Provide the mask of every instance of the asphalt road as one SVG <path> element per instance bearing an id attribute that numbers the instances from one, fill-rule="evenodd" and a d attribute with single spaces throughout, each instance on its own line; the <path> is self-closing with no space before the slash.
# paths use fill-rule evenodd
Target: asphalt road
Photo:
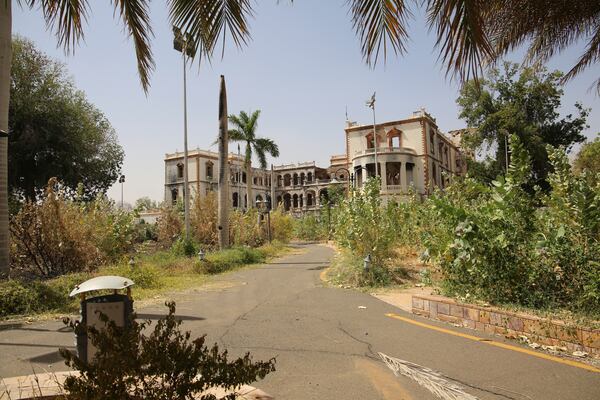
<path id="1" fill-rule="evenodd" d="M 178 314 L 184 321 L 183 327 L 196 335 L 207 334 L 209 342 L 218 342 L 235 355 L 250 351 L 256 359 L 277 358 L 277 371 L 255 385 L 279 399 L 438 399 L 431 391 L 423 386 L 432 381 L 431 374 L 439 374 L 439 386 L 447 390 L 456 385 L 455 399 L 559 399 L 600 400 L 600 373 L 594 372 L 447 334 L 386 316 L 390 312 L 431 325 L 499 341 L 484 334 L 412 316 L 367 294 L 349 290 L 323 287 L 319 277 L 332 255 L 332 250 L 320 245 L 305 245 L 295 254 L 286 256 L 272 263 L 220 276 L 211 287 L 175 296 Z M 0 327 L 0 376 L 4 377 L 29 374 L 33 371 L 61 370 L 65 368 L 56 351 L 57 346 L 73 346 L 73 336 L 56 321 L 33 323 Z M 397 378 L 381 359 L 379 353 L 399 359 L 414 379 L 401 375 Z M 165 306 L 153 305 L 138 309 L 140 317 L 154 319 L 165 313 Z"/>

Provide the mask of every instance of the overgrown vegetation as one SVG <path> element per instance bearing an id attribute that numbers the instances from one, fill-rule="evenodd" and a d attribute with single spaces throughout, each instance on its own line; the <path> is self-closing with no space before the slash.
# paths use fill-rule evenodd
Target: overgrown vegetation
<path id="1" fill-rule="evenodd" d="M 94 346 L 98 349 L 93 361 L 86 363 L 68 349 L 61 349 L 60 353 L 68 366 L 80 372 L 79 376 L 68 377 L 64 384 L 67 399 L 80 400 L 109 399 L 146 399 L 150 400 L 183 399 L 215 399 L 214 395 L 207 394 L 197 397 L 203 392 L 210 388 L 219 386 L 234 391 L 243 385 L 252 383 L 275 370 L 275 359 L 254 362 L 248 352 L 241 357 L 230 361 L 227 350 L 221 351 L 216 343 L 210 347 L 206 345 L 206 335 L 192 340 L 190 332 L 183 332 L 179 329 L 182 322 L 175 317 L 175 303 L 166 303 L 169 309 L 168 315 L 158 320 L 149 334 L 151 321 L 138 322 L 133 315 L 126 327 L 118 327 L 102 313 L 99 318 L 106 324 L 104 329 L 89 328 L 68 320 L 64 322 L 79 332 L 85 330 Z M 233 393 L 223 399 L 234 399 L 238 397 Z"/>
<path id="2" fill-rule="evenodd" d="M 546 192 L 537 187 L 532 193 L 528 184 L 532 175 L 531 159 L 518 138 L 514 135 L 511 139 L 512 160 L 507 175 L 498 177 L 489 186 L 469 177 L 455 180 L 444 192 L 436 192 L 423 202 L 415 198 L 399 202 L 390 201 L 385 206 L 379 201 L 377 180 L 371 179 L 362 191 L 356 192 L 339 206 L 335 214 L 335 238 L 340 245 L 350 251 L 355 260 L 346 261 L 352 274 L 337 274 L 351 285 L 380 285 L 390 282 L 393 260 L 388 259 L 392 248 L 398 246 L 412 246 L 433 269 L 427 273 L 427 281 L 438 276 L 437 283 L 445 294 L 495 303 L 538 308 L 560 308 L 596 315 L 600 315 L 600 185 L 591 183 L 587 171 L 578 176 L 572 173 L 565 151 L 550 147 L 546 149 L 552 169 L 547 178 L 550 189 Z M 372 255 L 371 271 L 362 270 L 360 261 L 367 253 Z"/>
<path id="3" fill-rule="evenodd" d="M 90 202 L 84 202 L 77 199 L 72 200 L 67 195 L 64 187 L 53 178 L 49 181 L 44 194 L 38 202 L 26 201 L 18 212 L 11 220 L 11 276 L 27 279 L 39 278 L 44 279 L 52 278 L 68 273 L 93 271 L 101 264 L 116 260 L 123 254 L 131 250 L 136 239 L 136 231 L 134 225 L 134 215 L 116 209 L 102 197 Z"/>
<path id="4" fill-rule="evenodd" d="M 202 262 L 195 258 L 191 259 L 184 255 L 179 255 L 170 249 L 139 255 L 133 259 L 133 264 L 126 257 L 117 263 L 104 266 L 93 272 L 68 273 L 56 278 L 44 280 L 34 280 L 16 279 L 0 282 L 0 318 L 21 315 L 30 315 L 44 313 L 62 313 L 77 312 L 79 301 L 68 296 L 72 289 L 79 283 L 98 275 L 115 275 L 130 278 L 135 282 L 134 297 L 138 300 L 154 297 L 177 290 L 184 290 L 202 285 L 208 281 L 208 275 L 229 271 L 247 265 L 265 262 L 269 258 L 281 254 L 286 246 L 279 242 L 274 242 L 257 248 L 238 247 L 222 251 L 209 252 L 206 256 L 206 260 Z"/>
<path id="5" fill-rule="evenodd" d="M 268 240 L 266 221 L 261 219 L 257 210 L 251 210 L 247 213 L 233 212 L 230 216 L 232 221 L 230 234 L 234 248 L 222 252 L 216 251 L 216 197 L 212 193 L 193 202 L 190 240 L 185 240 L 183 233 L 183 213 L 179 205 L 161 208 L 161 215 L 156 225 L 138 222 L 137 211 L 129 212 L 118 208 L 102 196 L 88 202 L 81 196 L 72 196 L 70 190 L 53 178 L 37 201 L 27 201 L 19 205 L 18 211 L 11 219 L 11 260 L 10 281 L 0 281 L 0 317 L 51 312 L 71 312 L 77 310 L 77 302 L 68 297 L 68 293 L 78 284 L 94 276 L 111 274 L 131 278 L 136 284 L 136 294 L 141 298 L 154 296 L 168 290 L 186 289 L 206 282 L 206 274 L 220 273 L 244 265 L 260 262 L 283 251 L 282 241 L 289 241 L 293 232 L 293 222 L 290 216 L 278 211 L 272 213 L 273 244 L 266 244 Z M 199 263 L 198 256 L 200 249 L 207 254 L 206 261 Z"/>

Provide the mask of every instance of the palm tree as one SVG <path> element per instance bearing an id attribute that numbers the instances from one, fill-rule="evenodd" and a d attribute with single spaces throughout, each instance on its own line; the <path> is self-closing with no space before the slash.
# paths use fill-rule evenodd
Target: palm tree
<path id="1" fill-rule="evenodd" d="M 205 57 L 210 57 L 222 37 L 223 49 L 226 35 L 230 35 L 235 44 L 239 47 L 246 44 L 250 36 L 247 21 L 253 12 L 250 0 L 170 0 L 166 2 L 169 10 L 170 22 L 191 35 L 195 43 L 195 53 Z M 11 63 L 11 38 L 12 16 L 11 12 L 12 0 L 0 0 L 0 276 L 9 270 L 8 188 L 7 183 L 7 143 L 9 94 Z M 127 33 L 133 40 L 137 62 L 138 72 L 143 90 L 147 92 L 150 86 L 150 77 L 154 64 L 150 43 L 153 33 L 150 22 L 149 11 L 150 0 L 113 0 L 116 15 L 121 19 Z M 68 0 L 20 0 L 19 4 L 23 3 L 30 8 L 41 7 L 46 24 L 55 32 L 59 45 L 70 51 L 84 37 L 83 22 L 89 18 L 89 2 L 85 0 L 76 1 Z"/>
<path id="2" fill-rule="evenodd" d="M 261 169 L 267 169 L 266 153 L 274 157 L 279 157 L 279 150 L 278 146 L 272 139 L 256 137 L 257 121 L 260 115 L 260 110 L 257 110 L 250 115 L 243 111 L 240 112 L 239 116 L 233 115 L 229 115 L 229 121 L 235 128 L 229 130 L 229 141 L 245 142 L 246 146 L 244 163 L 246 172 L 247 200 L 249 208 L 253 207 L 252 186 L 252 167 L 251 165 L 253 153 L 255 153 L 258 159 Z"/>

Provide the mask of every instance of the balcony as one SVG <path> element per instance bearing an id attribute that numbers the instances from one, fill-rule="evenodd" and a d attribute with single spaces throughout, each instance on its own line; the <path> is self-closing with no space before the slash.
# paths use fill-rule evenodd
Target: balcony
<path id="1" fill-rule="evenodd" d="M 376 149 L 378 154 L 401 153 L 405 153 L 413 155 L 417 154 L 415 150 L 411 148 L 403 147 L 380 147 Z M 373 155 L 375 152 L 375 148 L 369 148 L 367 149 L 359 150 L 355 151 L 354 157 L 357 157 L 369 155 Z"/>

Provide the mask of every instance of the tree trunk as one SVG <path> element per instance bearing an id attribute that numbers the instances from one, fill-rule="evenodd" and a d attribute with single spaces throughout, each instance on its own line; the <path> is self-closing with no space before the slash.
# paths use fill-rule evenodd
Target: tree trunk
<path id="1" fill-rule="evenodd" d="M 12 40 L 11 33 L 12 23 L 11 6 L 12 0 L 0 0 L 0 275 L 8 275 L 9 269 L 9 226 L 8 203 L 8 131 L 8 123 L 10 88 L 10 83 Z"/>
<path id="2" fill-rule="evenodd" d="M 228 151 L 228 126 L 227 103 L 226 90 L 224 76 L 221 74 L 221 81 L 219 101 L 219 139 L 218 146 L 219 152 L 218 159 L 219 165 L 218 188 L 218 222 L 219 246 L 221 250 L 229 247 L 229 229 L 228 225 L 229 203 L 229 165 L 227 161 Z"/>
<path id="3" fill-rule="evenodd" d="M 252 197 L 252 172 L 251 161 L 246 161 L 246 169 L 247 183 L 246 181 L 247 187 L 247 194 L 246 192 L 247 198 L 247 208 L 248 210 L 254 207 L 255 206 L 254 201 Z"/>

